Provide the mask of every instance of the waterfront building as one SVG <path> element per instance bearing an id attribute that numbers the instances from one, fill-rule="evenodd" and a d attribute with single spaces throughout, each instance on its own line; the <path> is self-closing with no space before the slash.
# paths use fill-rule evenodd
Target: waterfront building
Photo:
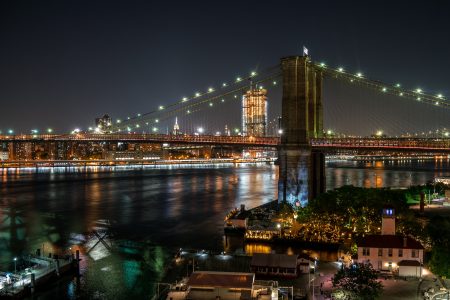
<path id="1" fill-rule="evenodd" d="M 245 205 L 243 204 L 242 203 L 239 211 L 237 208 L 230 212 L 230 214 L 226 217 L 225 222 L 225 231 L 232 231 L 245 232 L 247 225 L 248 218 L 251 214 L 251 211 L 247 210 L 245 210 Z"/>
<path id="2" fill-rule="evenodd" d="M 35 143 L 29 142 L 20 142 L 16 143 L 13 143 L 13 150 L 12 154 L 10 158 L 13 160 L 32 160 L 35 155 Z"/>
<path id="3" fill-rule="evenodd" d="M 314 265 L 311 260 L 307 256 L 282 254 L 262 253 L 254 253 L 252 257 L 251 264 L 251 270 L 257 274 L 293 278 L 297 277 L 301 273 L 308 273 L 310 269 Z"/>
<path id="4" fill-rule="evenodd" d="M 382 218 L 382 232 L 378 235 L 368 235 L 357 242 L 358 254 L 358 262 L 363 263 L 371 263 L 375 270 L 396 272 L 401 276 L 405 276 L 422 277 L 422 268 L 424 249 L 420 242 L 408 236 L 396 235 L 395 218 L 395 210 L 392 208 L 384 208 Z"/>
<path id="5" fill-rule="evenodd" d="M 0 151 L 0 161 L 7 160 L 8 160 L 9 156 L 9 152 L 7 151 Z"/>
<path id="6" fill-rule="evenodd" d="M 242 128 L 244 136 L 248 136 L 261 137 L 266 135 L 267 113 L 267 90 L 259 88 L 252 88 L 243 95 L 242 106 Z"/>
<path id="7" fill-rule="evenodd" d="M 176 289 L 170 291 L 167 297 L 168 300 L 189 299 L 204 300 L 209 299 L 233 300 L 237 299 L 246 300 L 256 299 L 263 300 L 278 300 L 278 281 L 265 281 L 255 280 L 255 273 L 225 272 L 203 271 L 197 271 L 192 273 L 187 282 L 182 290 Z"/>
<path id="8" fill-rule="evenodd" d="M 105 155 L 105 159 L 110 161 L 117 160 L 121 161 L 134 160 L 160 160 L 161 158 L 161 153 L 150 152 L 138 151 L 107 151 Z"/>

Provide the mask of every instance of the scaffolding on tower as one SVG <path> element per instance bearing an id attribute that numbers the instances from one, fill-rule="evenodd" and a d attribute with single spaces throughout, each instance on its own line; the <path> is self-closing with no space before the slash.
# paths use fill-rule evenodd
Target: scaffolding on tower
<path id="1" fill-rule="evenodd" d="M 242 128 L 244 136 L 248 136 L 261 137 L 266 136 L 267 114 L 267 90 L 262 88 L 253 88 L 251 84 L 250 89 L 243 95 L 242 106 Z"/>

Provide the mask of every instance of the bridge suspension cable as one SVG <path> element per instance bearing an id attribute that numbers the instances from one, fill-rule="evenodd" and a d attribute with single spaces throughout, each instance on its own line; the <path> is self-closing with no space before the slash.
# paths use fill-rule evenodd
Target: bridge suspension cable
<path id="1" fill-rule="evenodd" d="M 383 93 L 411 99 L 420 102 L 431 105 L 449 109 L 450 108 L 450 104 L 442 94 L 433 95 L 425 92 L 420 89 L 413 90 L 402 88 L 400 84 L 389 84 L 381 81 L 368 78 L 361 73 L 351 73 L 346 71 L 342 68 L 332 68 L 323 63 L 311 62 L 316 69 L 322 71 L 326 75 L 351 83 L 359 84 L 372 89 L 379 91 Z"/>
<path id="2" fill-rule="evenodd" d="M 180 100 L 165 106 L 159 106 L 158 108 L 144 114 L 139 114 L 136 116 L 122 120 L 117 120 L 112 129 L 113 132 L 132 131 L 138 130 L 144 126 L 151 126 L 156 125 L 162 121 L 176 115 L 181 112 L 187 115 L 192 114 L 201 110 L 205 107 L 211 107 L 216 102 L 225 102 L 225 98 L 230 96 L 235 99 L 240 100 L 237 93 L 248 88 L 250 82 L 257 86 L 268 81 L 273 85 L 278 85 L 277 79 L 281 76 L 281 71 L 278 65 L 266 69 L 259 73 L 253 72 L 248 76 L 244 77 L 238 77 L 231 83 L 222 83 L 221 87 L 216 89 L 211 87 L 204 93 L 197 92 L 192 97 L 184 97 Z"/>

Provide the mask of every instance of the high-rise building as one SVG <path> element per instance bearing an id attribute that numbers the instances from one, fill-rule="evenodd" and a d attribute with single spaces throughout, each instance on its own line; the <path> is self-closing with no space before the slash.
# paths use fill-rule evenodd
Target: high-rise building
<path id="1" fill-rule="evenodd" d="M 106 133 L 111 132 L 112 126 L 112 121 L 111 117 L 107 114 L 106 113 L 103 117 L 95 119 L 96 126 L 99 130 L 101 132 Z"/>
<path id="2" fill-rule="evenodd" d="M 231 136 L 231 132 L 229 128 L 228 129 L 228 125 L 225 125 L 224 131 L 224 135 L 227 136 Z"/>
<path id="3" fill-rule="evenodd" d="M 177 116 L 175 119 L 175 123 L 173 129 L 173 135 L 177 135 L 181 134 L 179 126 L 177 120 Z"/>
<path id="4" fill-rule="evenodd" d="M 244 136 L 266 136 L 267 112 L 267 90 L 260 88 L 253 88 L 253 87 L 243 95 L 242 108 L 242 128 Z"/>

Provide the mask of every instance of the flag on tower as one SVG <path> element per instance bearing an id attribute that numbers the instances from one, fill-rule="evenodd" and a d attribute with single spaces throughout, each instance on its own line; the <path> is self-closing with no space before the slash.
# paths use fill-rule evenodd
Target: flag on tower
<path id="1" fill-rule="evenodd" d="M 304 56 L 308 56 L 308 50 L 304 45 L 303 47 L 303 54 Z"/>

